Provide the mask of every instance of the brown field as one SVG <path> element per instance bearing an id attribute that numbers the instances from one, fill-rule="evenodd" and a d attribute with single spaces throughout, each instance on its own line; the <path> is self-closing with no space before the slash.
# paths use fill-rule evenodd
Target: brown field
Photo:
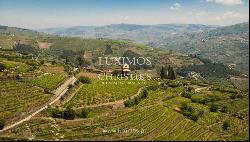
<path id="1" fill-rule="evenodd" d="M 42 49 L 49 49 L 52 45 L 52 43 L 42 42 L 38 42 L 38 47 Z"/>
<path id="2" fill-rule="evenodd" d="M 41 70 L 44 72 L 48 72 L 58 74 L 66 75 L 66 71 L 65 73 L 64 68 L 63 66 L 59 66 L 47 65 L 43 65 L 42 67 L 41 65 Z"/>
<path id="3" fill-rule="evenodd" d="M 98 77 L 99 76 L 95 73 L 85 72 L 81 72 L 76 76 L 78 77 L 82 76 L 87 77 L 94 79 L 97 79 Z"/>

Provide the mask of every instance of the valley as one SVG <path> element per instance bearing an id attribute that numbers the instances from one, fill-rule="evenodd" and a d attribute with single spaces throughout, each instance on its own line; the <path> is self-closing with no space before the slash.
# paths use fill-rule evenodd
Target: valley
<path id="1" fill-rule="evenodd" d="M 107 37 L 94 37 L 90 39 L 79 37 L 70 37 L 63 35 L 52 35 L 25 29 L 4 26 L 0 26 L 0 92 L 0 140 L 39 140 L 43 141 L 58 140 L 81 140 L 132 141 L 136 140 L 173 141 L 182 141 L 249 140 L 249 124 L 249 95 L 247 67 L 242 70 L 236 66 L 231 68 L 228 64 L 234 64 L 233 60 L 228 60 L 223 57 L 219 59 L 210 59 L 211 55 L 201 52 L 179 50 L 181 46 L 187 48 L 201 45 L 200 48 L 211 46 L 208 42 L 216 44 L 215 39 L 219 39 L 222 33 L 214 32 L 214 28 L 226 28 L 218 27 L 188 25 L 172 26 L 181 32 L 176 36 L 168 37 L 174 43 L 167 48 L 141 42 L 135 42 Z M 236 61 L 245 65 L 247 56 L 249 52 L 249 42 L 246 38 L 250 35 L 244 32 L 250 28 L 243 25 L 244 30 L 238 29 L 231 33 L 226 33 L 225 37 L 235 42 L 242 41 L 234 53 L 243 58 Z M 138 29 L 143 30 L 148 27 L 111 25 L 115 28 L 132 31 Z M 110 59 L 114 57 L 121 57 L 111 64 L 100 63 L 99 59 Z M 142 57 L 148 59 L 148 64 L 133 64 L 134 59 L 138 59 Z M 226 39 L 223 44 L 222 52 L 232 46 Z M 211 41 L 197 42 L 208 34 Z M 122 58 L 129 59 L 120 65 Z M 146 75 L 146 79 L 134 75 Z M 164 26 L 158 26 L 158 28 L 169 29 Z M 236 40 L 239 34 L 241 38 Z M 135 76 L 130 77 L 127 73 Z M 170 49 L 176 46 L 175 50 Z M 182 38 L 182 34 L 187 35 Z M 129 63 L 128 67 L 124 66 Z"/>

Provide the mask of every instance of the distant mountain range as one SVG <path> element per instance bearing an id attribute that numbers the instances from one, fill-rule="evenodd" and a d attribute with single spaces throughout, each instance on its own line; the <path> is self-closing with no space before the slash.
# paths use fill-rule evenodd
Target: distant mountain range
<path id="1" fill-rule="evenodd" d="M 14 35 L 36 37 L 46 35 L 45 33 L 62 36 L 80 37 L 87 38 L 103 38 L 124 40 L 143 44 L 152 47 L 160 47 L 165 48 L 188 55 L 194 54 L 202 58 L 206 58 L 211 60 L 214 62 L 219 62 L 236 69 L 248 75 L 249 73 L 249 22 L 228 26 L 222 27 L 216 26 L 212 26 L 189 24 L 176 24 L 154 25 L 144 25 L 122 24 L 116 24 L 99 27 L 89 26 L 83 26 L 64 28 L 52 28 L 41 30 L 39 32 L 26 29 L 8 27 L 6 26 L 0 26 L 0 33 L 7 35 Z M 5 36 L 0 39 L 2 45 L 11 46 L 13 45 L 12 40 L 7 40 Z M 29 42 L 29 40 L 25 40 L 25 42 Z"/>
<path id="2" fill-rule="evenodd" d="M 122 24 L 116 24 L 98 27 L 92 26 L 83 26 L 64 28 L 52 28 L 40 30 L 43 32 L 63 36 L 67 36 L 89 38 L 105 38 L 131 41 L 144 44 L 153 47 L 162 47 L 179 52 L 185 54 L 196 54 L 204 58 L 208 58 L 215 62 L 221 62 L 227 65 L 232 66 L 243 72 L 249 74 L 249 22 L 224 27 L 216 26 L 212 26 L 192 24 L 174 24 L 152 25 L 144 25 Z"/>
<path id="3" fill-rule="evenodd" d="M 81 26 L 65 28 L 51 28 L 40 30 L 41 31 L 46 33 L 58 35 L 63 36 L 71 36 L 75 37 L 92 38 L 106 38 L 122 40 L 127 40 L 134 41 L 138 43 L 147 44 L 151 42 L 154 42 L 159 39 L 165 38 L 171 36 L 181 35 L 186 32 L 191 33 L 201 32 L 204 31 L 214 29 L 219 26 L 194 25 L 196 24 L 173 24 L 151 25 L 146 25 L 124 24 L 113 24 L 111 25 L 103 26 L 99 27 L 93 26 Z"/>

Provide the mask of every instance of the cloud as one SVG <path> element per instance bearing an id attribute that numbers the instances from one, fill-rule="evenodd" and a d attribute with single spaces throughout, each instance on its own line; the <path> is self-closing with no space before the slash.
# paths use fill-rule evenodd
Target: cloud
<path id="1" fill-rule="evenodd" d="M 230 12 L 226 12 L 221 16 L 216 17 L 217 20 L 235 20 L 239 19 L 244 18 L 244 16 L 237 12 L 228 11 Z"/>
<path id="2" fill-rule="evenodd" d="M 238 5 L 243 4 L 243 1 L 241 0 L 206 0 L 206 2 L 214 2 L 219 4 L 228 5 Z"/>
<path id="3" fill-rule="evenodd" d="M 170 10 L 180 10 L 181 6 L 182 7 L 180 3 L 177 3 L 173 4 L 170 8 Z"/>

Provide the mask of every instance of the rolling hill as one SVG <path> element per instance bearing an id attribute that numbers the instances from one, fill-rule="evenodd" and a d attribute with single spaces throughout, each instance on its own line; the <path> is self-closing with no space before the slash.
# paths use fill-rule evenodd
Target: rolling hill
<path id="1" fill-rule="evenodd" d="M 249 73 L 249 39 L 249 22 L 224 27 L 214 26 L 199 25 L 189 24 L 176 24 L 154 25 L 142 25 L 122 24 L 118 24 L 110 25 L 99 27 L 87 26 L 83 26 L 64 28 L 53 28 L 41 30 L 41 31 L 52 34 L 63 36 L 67 36 L 89 38 L 104 38 L 124 40 L 133 41 L 133 42 L 145 44 L 152 47 L 162 47 L 188 55 L 191 54 L 196 54 L 203 58 L 207 58 L 215 62 L 223 63 L 228 66 L 231 66 L 240 71 L 248 75 Z"/>

